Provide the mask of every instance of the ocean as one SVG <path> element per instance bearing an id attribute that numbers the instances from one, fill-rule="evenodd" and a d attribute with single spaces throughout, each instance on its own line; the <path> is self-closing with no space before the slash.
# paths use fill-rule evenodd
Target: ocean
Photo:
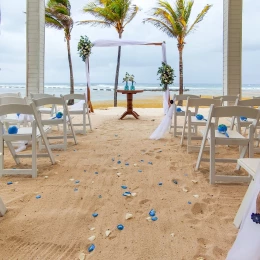
<path id="1" fill-rule="evenodd" d="M 222 95 L 222 84 L 185 84 L 185 93 L 188 93 L 198 95 L 204 95 L 215 96 Z M 98 101 L 113 100 L 113 90 L 114 86 L 113 83 L 92 83 L 91 88 L 91 101 Z M 161 95 L 161 92 L 155 90 L 160 90 L 161 88 L 157 82 L 157 84 L 151 83 L 147 83 L 143 84 L 137 84 L 135 89 L 142 89 L 146 91 L 138 95 L 135 97 L 140 99 L 151 98 L 155 96 Z M 51 94 L 55 94 L 57 97 L 61 94 L 69 94 L 70 88 L 69 84 L 65 83 L 49 83 L 45 85 L 45 93 Z M 15 92 L 20 92 L 22 96 L 25 96 L 25 84 L 0 83 L 0 93 Z M 243 97 L 260 96 L 260 84 L 244 84 L 242 87 L 242 93 Z M 75 93 L 84 93 L 86 85 L 86 83 L 75 83 Z M 178 84 L 170 87 L 171 93 L 171 97 L 174 93 L 178 93 Z M 124 100 L 126 96 L 118 94 L 118 100 Z M 122 89 L 125 87 L 121 84 L 118 89 Z"/>

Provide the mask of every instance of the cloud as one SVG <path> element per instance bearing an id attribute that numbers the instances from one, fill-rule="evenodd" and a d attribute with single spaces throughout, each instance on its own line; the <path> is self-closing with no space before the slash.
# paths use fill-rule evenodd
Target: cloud
<path id="1" fill-rule="evenodd" d="M 187 36 L 184 52 L 184 82 L 191 83 L 221 83 L 223 70 L 223 1 L 215 0 L 202 0 L 195 1 L 191 18 L 192 22 L 206 4 L 213 4 L 212 8 L 193 34 Z M 14 6 L 14 1 L 2 1 L 2 22 L 0 40 L 0 82 L 25 82 L 26 27 L 25 22 L 26 0 L 18 0 Z M 260 7 L 260 3 L 250 0 L 244 2 L 243 24 L 244 28 L 243 35 L 243 77 L 244 81 L 253 83 L 259 81 L 258 72 L 254 66 L 259 67 L 260 54 L 259 37 L 256 31 L 260 24 L 257 11 Z M 131 23 L 127 25 L 122 39 L 146 41 L 166 41 L 168 62 L 175 70 L 178 77 L 178 63 L 179 59 L 176 39 L 169 37 L 150 24 L 142 24 L 143 19 L 148 16 L 148 11 L 157 4 L 157 0 L 132 0 L 142 9 Z M 150 83 L 157 82 L 157 69 L 161 63 L 162 55 L 160 47 L 143 46 L 123 47 L 120 74 L 120 80 L 126 71 L 135 74 L 137 82 Z M 63 32 L 48 28 L 46 30 L 45 82 L 69 82 L 69 70 L 67 56 L 67 50 Z M 84 64 L 79 57 L 77 51 L 77 45 L 81 35 L 86 35 L 93 41 L 97 39 L 118 39 L 118 34 L 114 28 L 104 28 L 75 25 L 72 32 L 71 47 L 75 82 L 86 82 Z M 117 48 L 94 48 L 91 57 L 91 82 L 114 82 L 117 54 Z M 91 16 L 86 16 L 81 10 L 88 0 L 71 0 L 73 17 L 75 21 L 91 18 Z M 256 7 L 251 8 L 252 4 Z"/>

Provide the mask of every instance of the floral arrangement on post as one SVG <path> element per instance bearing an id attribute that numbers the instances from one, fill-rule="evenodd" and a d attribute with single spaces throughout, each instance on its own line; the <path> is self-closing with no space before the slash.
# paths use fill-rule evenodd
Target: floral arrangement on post
<path id="1" fill-rule="evenodd" d="M 171 67 L 171 66 L 163 62 L 162 61 L 162 65 L 158 70 L 157 75 L 160 75 L 160 78 L 159 78 L 161 82 L 160 85 L 161 86 L 163 87 L 163 91 L 165 91 L 167 90 L 167 86 L 173 84 L 174 80 L 174 71 Z"/>
<path id="2" fill-rule="evenodd" d="M 89 64 L 90 63 L 86 62 L 88 57 L 90 56 L 93 45 L 87 36 L 81 36 L 78 45 L 78 49 L 79 55 L 82 59 L 83 62 L 85 62 L 87 71 L 88 74 L 89 72 Z M 90 98 L 90 89 L 88 83 L 87 85 L 87 99 L 88 107 L 90 108 L 90 112 L 94 112 L 92 104 Z"/>
<path id="3" fill-rule="evenodd" d="M 86 61 L 87 57 L 91 54 L 91 50 L 93 46 L 93 45 L 87 36 L 81 36 L 78 45 L 79 56 L 81 57 L 84 62 Z"/>
<path id="4" fill-rule="evenodd" d="M 131 86 L 131 90 L 135 90 L 134 83 L 137 83 L 134 81 L 134 77 L 135 77 L 133 74 L 129 76 L 129 81 L 133 84 Z"/>
<path id="5" fill-rule="evenodd" d="M 130 77 L 130 75 L 127 71 L 124 78 L 123 77 L 123 82 L 127 83 L 126 84 L 124 90 L 129 90 L 128 82 Z"/>

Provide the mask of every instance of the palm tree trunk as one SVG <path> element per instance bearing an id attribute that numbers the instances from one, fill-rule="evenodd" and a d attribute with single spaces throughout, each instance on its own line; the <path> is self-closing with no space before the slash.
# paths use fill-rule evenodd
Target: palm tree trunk
<path id="1" fill-rule="evenodd" d="M 74 94 L 74 80 L 73 73 L 72 62 L 71 58 L 70 43 L 70 39 L 67 39 L 67 43 L 68 57 L 69 64 L 70 74 L 70 94 Z M 74 100 L 69 100 L 68 103 L 68 105 L 72 105 L 74 104 Z"/>
<path id="2" fill-rule="evenodd" d="M 118 50 L 117 64 L 116 71 L 115 81 L 114 92 L 114 107 L 117 107 L 117 93 L 118 85 L 119 73 L 120 67 L 121 51 L 121 45 L 120 47 L 119 45 Z M 119 33 L 119 39 L 123 38 L 122 37 L 122 33 Z"/>
<path id="3" fill-rule="evenodd" d="M 182 55 L 183 53 L 183 48 L 179 48 L 179 93 L 180 95 L 183 94 L 183 59 Z"/>

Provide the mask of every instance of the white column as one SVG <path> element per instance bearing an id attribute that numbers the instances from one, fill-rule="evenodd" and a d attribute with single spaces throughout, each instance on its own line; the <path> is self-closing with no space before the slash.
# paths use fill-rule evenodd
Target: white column
<path id="1" fill-rule="evenodd" d="M 234 95 L 241 94 L 242 80 L 242 16 L 243 0 L 223 0 L 224 10 L 224 56 L 223 87 L 223 95 Z"/>
<path id="2" fill-rule="evenodd" d="M 26 83 L 26 95 L 28 96 L 32 93 L 44 93 L 44 63 L 45 41 L 45 0 L 27 0 L 27 21 L 26 34 L 27 34 L 26 38 L 27 46 L 26 45 L 27 50 Z"/>

